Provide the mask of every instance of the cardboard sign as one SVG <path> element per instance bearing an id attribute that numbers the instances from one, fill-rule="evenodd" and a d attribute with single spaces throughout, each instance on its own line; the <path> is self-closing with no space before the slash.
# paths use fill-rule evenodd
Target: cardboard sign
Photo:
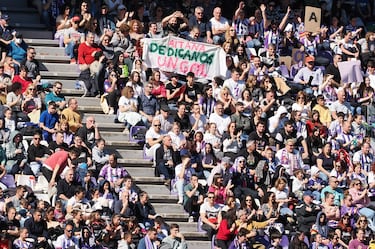
<path id="1" fill-rule="evenodd" d="M 279 59 L 280 64 L 284 63 L 288 69 L 289 71 L 290 69 L 291 64 L 292 60 L 292 57 L 290 56 L 280 56 Z"/>
<path id="2" fill-rule="evenodd" d="M 319 8 L 308 6 L 306 6 L 305 9 L 305 20 L 304 18 L 305 31 L 310 32 L 315 32 L 319 30 L 320 29 L 321 21 L 321 9 Z"/>
<path id="3" fill-rule="evenodd" d="M 296 48 L 292 50 L 292 65 L 297 64 L 302 61 L 302 63 L 304 62 L 305 52 L 300 50 Z"/>

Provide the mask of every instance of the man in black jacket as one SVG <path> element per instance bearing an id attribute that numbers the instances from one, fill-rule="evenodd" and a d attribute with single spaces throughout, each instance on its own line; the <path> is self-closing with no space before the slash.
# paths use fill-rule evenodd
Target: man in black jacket
<path id="1" fill-rule="evenodd" d="M 50 248 L 47 241 L 49 239 L 46 220 L 42 219 L 42 211 L 38 209 L 34 211 L 33 216 L 26 220 L 24 226 L 24 227 L 28 229 L 29 233 L 29 237 L 34 239 L 36 244 L 36 247 L 39 248 L 43 247 L 44 248 Z"/>
<path id="2" fill-rule="evenodd" d="M 305 234 L 309 233 L 312 226 L 315 223 L 317 215 L 321 210 L 320 206 L 316 205 L 311 201 L 313 201 L 313 197 L 312 192 L 308 190 L 303 193 L 303 203 L 297 206 L 296 207 L 296 211 L 298 223 L 298 230 L 305 233 Z"/>
<path id="3" fill-rule="evenodd" d="M 173 179 L 174 169 L 178 162 L 177 154 L 179 154 L 177 150 L 177 152 L 173 150 L 172 144 L 172 140 L 170 136 L 166 135 L 163 139 L 162 144 L 156 151 L 156 158 L 155 156 L 156 164 L 156 176 L 160 175 L 160 174 L 164 176 L 165 184 L 165 185 L 169 186 L 170 184 L 171 179 Z"/>

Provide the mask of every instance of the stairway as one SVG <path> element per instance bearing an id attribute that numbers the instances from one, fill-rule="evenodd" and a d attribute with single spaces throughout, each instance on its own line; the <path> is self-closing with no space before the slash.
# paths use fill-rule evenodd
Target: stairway
<path id="1" fill-rule="evenodd" d="M 10 24 L 23 34 L 25 39 L 29 46 L 35 47 L 37 53 L 36 58 L 41 64 L 41 75 L 43 80 L 47 80 L 52 83 L 57 80 L 63 82 L 63 92 L 67 98 L 74 97 L 78 99 L 79 111 L 82 113 L 83 123 L 88 115 L 94 116 L 102 136 L 106 141 L 107 149 L 114 152 L 118 155 L 120 164 L 123 165 L 134 179 L 136 184 L 143 190 L 148 192 L 151 202 L 154 206 L 157 213 L 165 217 L 167 222 L 177 222 L 180 226 L 180 230 L 185 236 L 188 243 L 189 249 L 209 248 L 210 244 L 205 233 L 197 232 L 197 223 L 188 223 L 188 215 L 183 209 L 181 205 L 176 204 L 178 199 L 176 195 L 172 195 L 167 187 L 163 185 L 163 180 L 159 177 L 154 177 L 154 170 L 150 161 L 143 159 L 143 153 L 142 148 L 139 144 L 129 141 L 128 135 L 124 135 L 121 131 L 125 128 L 123 124 L 114 123 L 115 115 L 106 115 L 102 113 L 98 98 L 82 98 L 83 90 L 79 90 L 75 89 L 75 82 L 79 72 L 78 65 L 69 65 L 70 61 L 64 53 L 64 48 L 58 47 L 58 42 L 50 39 L 52 36 L 52 32 L 46 30 L 45 26 L 39 23 L 38 12 L 34 9 L 27 8 L 26 0 L 2 0 L 0 4 L 0 10 L 4 13 L 10 15 Z"/>

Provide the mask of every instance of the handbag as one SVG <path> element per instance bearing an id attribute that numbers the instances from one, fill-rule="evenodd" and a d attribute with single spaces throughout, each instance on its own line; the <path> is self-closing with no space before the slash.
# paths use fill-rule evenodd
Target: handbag
<path id="1" fill-rule="evenodd" d="M 108 102 L 106 98 L 107 94 L 103 94 L 101 97 L 100 101 L 100 105 L 102 109 L 102 111 L 106 114 L 110 113 L 109 112 L 110 106 L 109 108 Z"/>

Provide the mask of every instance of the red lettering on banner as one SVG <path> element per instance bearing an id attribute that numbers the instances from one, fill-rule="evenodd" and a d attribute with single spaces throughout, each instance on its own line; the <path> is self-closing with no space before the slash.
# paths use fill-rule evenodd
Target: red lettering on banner
<path id="1" fill-rule="evenodd" d="M 205 52 L 205 46 L 202 44 L 191 42 L 186 42 L 185 49 L 194 51 Z"/>

